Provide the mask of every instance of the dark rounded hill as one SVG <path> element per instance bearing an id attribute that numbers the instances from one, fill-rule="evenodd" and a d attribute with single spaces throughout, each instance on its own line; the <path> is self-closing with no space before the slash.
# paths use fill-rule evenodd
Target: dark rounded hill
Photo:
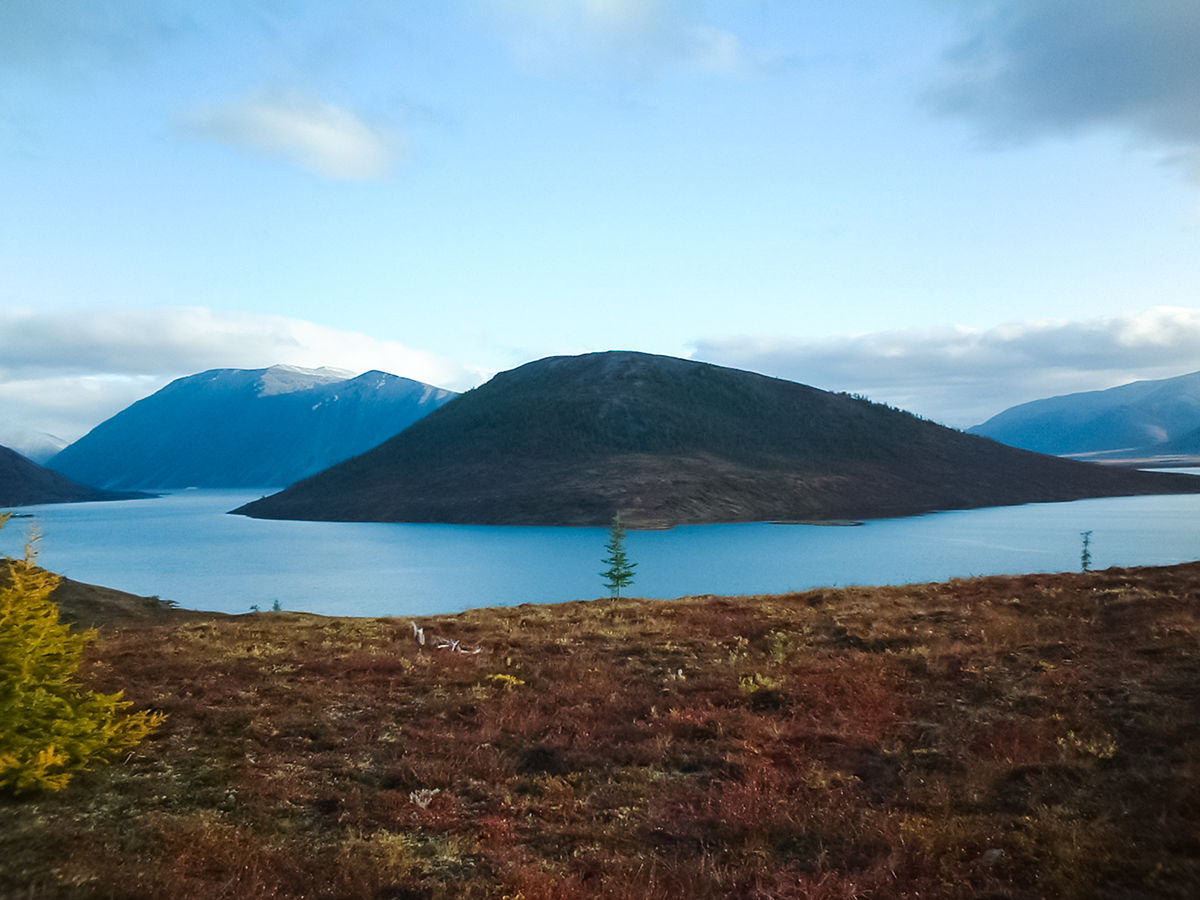
<path id="1" fill-rule="evenodd" d="M 610 352 L 540 360 L 500 374 L 481 387 L 465 393 L 376 448 L 236 511 L 254 517 L 338 521 L 392 521 L 494 524 L 605 525 L 618 510 L 632 526 L 767 520 L 825 520 L 901 516 L 937 510 L 1136 494 L 1200 492 L 1200 478 L 1104 468 L 1023 451 L 940 426 L 896 409 L 782 380 L 697 362 L 632 352 Z"/>
<path id="2" fill-rule="evenodd" d="M 9 448 L 0 446 L 0 508 L 51 503 L 133 499 L 151 496 L 146 494 L 103 490 L 78 483 L 58 473 L 37 464 Z"/>

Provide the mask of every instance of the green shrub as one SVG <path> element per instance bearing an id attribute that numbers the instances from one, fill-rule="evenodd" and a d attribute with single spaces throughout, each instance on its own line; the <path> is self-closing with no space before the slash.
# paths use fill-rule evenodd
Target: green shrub
<path id="1" fill-rule="evenodd" d="M 36 566 L 35 538 L 30 539 L 23 559 L 7 559 L 7 577 L 0 573 L 0 792 L 21 793 L 40 789 L 61 790 L 74 774 L 135 745 L 163 720 L 161 715 L 144 712 L 123 714 L 129 703 L 122 700 L 122 693 L 104 694 L 87 690 L 77 677 L 84 645 L 94 637 L 94 631 L 74 632 L 59 620 L 57 607 L 49 598 L 59 579 Z"/>

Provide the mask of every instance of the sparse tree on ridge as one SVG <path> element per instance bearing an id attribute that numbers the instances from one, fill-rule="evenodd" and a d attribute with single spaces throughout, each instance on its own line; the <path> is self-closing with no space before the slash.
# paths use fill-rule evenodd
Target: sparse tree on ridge
<path id="1" fill-rule="evenodd" d="M 637 565 L 629 561 L 624 548 L 625 531 L 621 523 L 619 511 L 614 517 L 610 526 L 609 537 L 606 547 L 608 554 L 603 561 L 609 567 L 600 574 L 605 578 L 605 584 L 610 590 L 612 599 L 620 599 L 622 589 L 633 583 L 633 570 Z"/>

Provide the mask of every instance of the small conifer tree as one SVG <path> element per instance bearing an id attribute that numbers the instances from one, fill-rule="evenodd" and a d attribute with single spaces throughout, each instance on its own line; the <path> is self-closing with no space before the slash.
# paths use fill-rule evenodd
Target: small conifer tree
<path id="1" fill-rule="evenodd" d="M 1092 560 L 1090 546 L 1092 531 L 1088 530 L 1080 533 L 1082 541 L 1081 550 L 1081 571 L 1088 572 L 1090 568 Z"/>
<path id="2" fill-rule="evenodd" d="M 87 690 L 77 678 L 83 646 L 95 636 L 94 631 L 74 632 L 58 618 L 58 607 L 48 598 L 58 583 L 58 577 L 36 566 L 36 534 L 27 543 L 23 559 L 7 558 L 7 573 L 0 566 L 0 791 L 17 794 L 42 789 L 59 790 L 65 787 L 73 774 L 133 746 L 162 721 L 162 715 L 144 712 L 122 715 L 130 704 L 121 699 L 121 693 L 103 694 Z"/>
<path id="3" fill-rule="evenodd" d="M 614 517 L 610 526 L 609 539 L 606 545 L 607 555 L 603 561 L 609 567 L 600 574 L 606 579 L 605 584 L 610 590 L 612 599 L 620 599 L 621 589 L 633 583 L 633 570 L 637 564 L 629 562 L 624 546 L 625 532 L 618 512 Z"/>

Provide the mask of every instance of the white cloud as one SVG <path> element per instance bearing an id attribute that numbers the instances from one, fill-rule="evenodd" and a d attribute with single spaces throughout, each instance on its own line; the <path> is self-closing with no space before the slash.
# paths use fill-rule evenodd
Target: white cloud
<path id="1" fill-rule="evenodd" d="M 559 0 L 559 2 L 539 5 L 555 7 L 568 13 L 575 9 L 588 26 L 616 35 L 644 32 L 654 27 L 657 21 L 665 15 L 667 4 L 650 0 L 576 0 Z"/>
<path id="2" fill-rule="evenodd" d="M 960 328 L 912 329 L 814 340 L 780 337 L 741 337 L 704 339 L 695 342 L 695 358 L 803 382 L 820 388 L 861 394 L 960 428 L 976 424 L 1017 403 L 1065 393 L 1106 388 L 1136 380 L 1162 378 L 1200 370 L 1200 309 L 1159 307 L 1118 316 L 1079 321 L 1036 321 L 1012 323 L 985 330 Z"/>
<path id="3" fill-rule="evenodd" d="M 213 368 L 261 368 L 279 363 L 315 368 L 326 365 L 359 373 L 375 368 L 442 387 L 461 390 L 481 382 L 486 373 L 469 370 L 456 362 L 400 344 L 288 317 L 215 312 L 204 308 L 169 308 L 150 310 L 112 310 L 64 311 L 0 310 L 0 402 L 7 422 L 72 440 L 111 415 L 177 377 Z"/>
<path id="4" fill-rule="evenodd" d="M 333 179 L 374 180 L 386 177 L 398 161 L 401 146 L 397 139 L 369 126 L 351 112 L 335 105 L 297 94 L 284 97 L 250 100 L 236 104 L 195 110 L 179 120 L 180 131 L 192 137 L 210 140 L 235 148 L 282 160 L 307 171 Z"/>
<path id="5" fill-rule="evenodd" d="M 502 0 L 492 5 L 517 20 L 532 25 L 588 33 L 598 38 L 617 41 L 639 39 L 659 29 L 674 5 L 668 0 L 514 0 Z"/>
<path id="6" fill-rule="evenodd" d="M 629 74 L 643 76 L 666 64 L 689 66 L 725 74 L 745 69 L 746 55 L 737 35 L 704 22 L 700 5 L 682 0 L 484 0 L 503 26 L 513 51 L 524 61 L 542 65 L 574 67 L 598 61 Z"/>
<path id="7" fill-rule="evenodd" d="M 93 427 L 131 404 L 164 386 L 173 379 L 163 376 L 50 375 L 43 377 L 0 378 L 0 405 L 5 411 L 5 431 L 1 443 L 25 453 L 24 441 L 33 440 L 29 435 L 47 434 L 69 442 L 81 436 Z"/>
<path id="8" fill-rule="evenodd" d="M 687 58 L 698 67 L 719 73 L 735 73 L 745 70 L 747 63 L 747 56 L 740 40 L 735 34 L 706 25 L 694 25 L 687 29 L 686 34 L 688 51 Z"/>

